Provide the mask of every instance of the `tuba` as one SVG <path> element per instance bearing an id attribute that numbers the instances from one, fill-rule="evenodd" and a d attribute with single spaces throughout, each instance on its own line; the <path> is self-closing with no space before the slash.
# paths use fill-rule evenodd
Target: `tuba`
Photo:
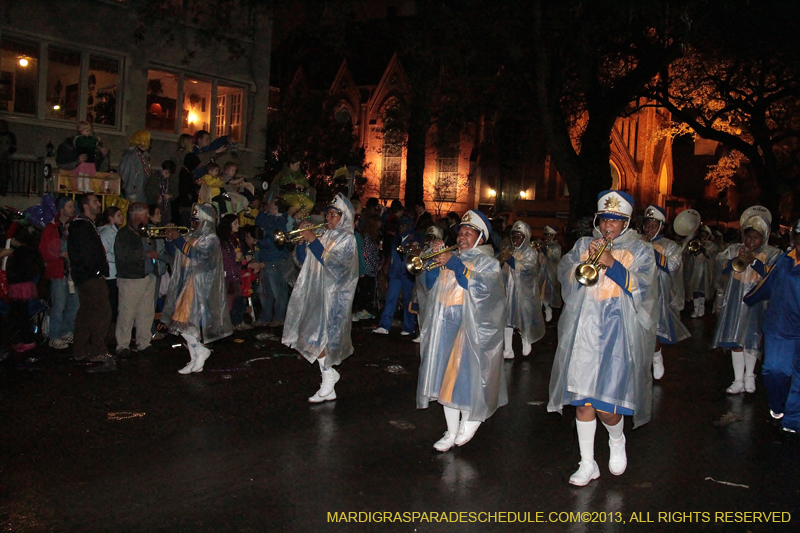
<path id="1" fill-rule="evenodd" d="M 273 237 L 274 241 L 277 246 L 281 246 L 288 242 L 294 242 L 300 239 L 303 231 L 315 231 L 327 227 L 327 223 L 321 223 L 316 225 L 287 232 L 283 232 L 279 230 L 274 230 Z"/>
<path id="2" fill-rule="evenodd" d="M 181 226 L 171 226 L 159 227 L 154 226 L 146 228 L 146 233 L 149 238 L 154 239 L 158 239 L 167 238 L 167 231 L 172 230 L 178 231 L 182 235 L 186 235 L 190 233 L 190 228 Z"/>
<path id="3" fill-rule="evenodd" d="M 409 273 L 416 276 L 420 274 L 424 271 L 430 271 L 438 268 L 435 263 L 431 261 L 432 258 L 444 253 L 457 251 L 459 248 L 458 244 L 444 249 L 437 252 L 430 252 L 430 253 L 418 256 L 408 256 L 406 259 L 406 267 Z"/>
<path id="4" fill-rule="evenodd" d="M 585 286 L 592 286 L 596 284 L 599 279 L 600 271 L 604 266 L 599 263 L 600 257 L 607 247 L 609 251 L 613 248 L 613 244 L 610 239 L 604 238 L 604 242 L 601 248 L 598 250 L 584 262 L 578 265 L 575 270 L 575 277 L 578 282 Z"/>
<path id="5" fill-rule="evenodd" d="M 695 209 L 688 209 L 678 214 L 673 223 L 673 228 L 676 234 L 685 237 L 694 234 L 700 226 L 701 222 L 700 214 Z"/>

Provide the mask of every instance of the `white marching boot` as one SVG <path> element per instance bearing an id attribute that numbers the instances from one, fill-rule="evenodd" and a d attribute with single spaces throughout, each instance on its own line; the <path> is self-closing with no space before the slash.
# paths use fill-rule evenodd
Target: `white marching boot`
<path id="1" fill-rule="evenodd" d="M 442 437 L 434 445 L 434 447 L 437 451 L 444 452 L 448 451 L 454 445 L 459 429 L 459 421 L 460 411 L 443 405 L 443 408 L 447 424 L 447 430 Z"/>
<path id="2" fill-rule="evenodd" d="M 733 382 L 725 391 L 729 394 L 740 394 L 745 392 L 744 378 L 745 364 L 745 359 L 744 352 L 740 351 L 735 351 L 731 351 L 732 364 L 735 378 Z"/>
<path id="3" fill-rule="evenodd" d="M 532 344 L 528 343 L 523 340 L 522 345 L 522 354 L 523 356 L 527 356 L 531 353 L 532 349 Z"/>
<path id="4" fill-rule="evenodd" d="M 179 374 L 186 375 L 192 373 L 192 369 L 195 365 L 196 361 L 196 340 L 184 337 L 186 341 L 187 347 L 189 351 L 190 357 L 190 362 L 184 367 L 178 371 Z"/>
<path id="5" fill-rule="evenodd" d="M 325 358 L 318 358 L 317 360 L 319 364 L 322 378 L 322 382 L 320 388 L 313 396 L 307 400 L 311 403 L 317 403 L 334 400 L 336 399 L 335 384 L 339 381 L 340 377 L 339 373 L 334 368 L 326 369 L 324 367 Z"/>
<path id="6" fill-rule="evenodd" d="M 569 479 L 570 484 L 578 486 L 586 486 L 590 481 L 600 478 L 600 472 L 597 464 L 594 460 L 594 440 L 596 428 L 596 419 L 588 422 L 576 420 L 576 425 L 581 455 L 580 467 Z"/>
<path id="7" fill-rule="evenodd" d="M 704 297 L 700 297 L 696 299 L 698 309 L 697 310 L 697 318 L 703 317 L 705 313 L 705 299 Z"/>
<path id="8" fill-rule="evenodd" d="M 550 322 L 552 319 L 552 310 L 549 304 L 545 303 L 543 304 L 544 306 L 545 322 Z"/>
<path id="9" fill-rule="evenodd" d="M 745 392 L 750 393 L 754 393 L 756 390 L 754 370 L 757 362 L 756 350 L 744 350 L 745 371 L 743 379 Z"/>
<path id="10" fill-rule="evenodd" d="M 653 375 L 654 379 L 659 380 L 663 377 L 665 370 L 662 352 L 661 350 L 653 353 Z"/>
<path id="11" fill-rule="evenodd" d="M 466 411 L 460 411 L 461 417 L 461 422 L 459 426 L 458 433 L 454 442 L 456 446 L 462 446 L 469 442 L 474 436 L 481 424 L 481 421 L 472 421 L 468 420 L 470 412 Z"/>
<path id="12" fill-rule="evenodd" d="M 192 369 L 192 373 L 198 373 L 203 371 L 204 365 L 207 360 L 211 354 L 211 350 L 199 342 L 195 350 L 196 356 L 195 364 Z"/>
<path id="13" fill-rule="evenodd" d="M 503 354 L 505 359 L 513 359 L 515 355 L 514 354 L 512 346 L 514 329 L 510 327 L 506 327 L 504 330 L 504 352 Z"/>
<path id="14" fill-rule="evenodd" d="M 624 417 L 615 426 L 611 426 L 604 424 L 609 433 L 609 444 L 610 454 L 608 466 L 610 473 L 617 476 L 623 474 L 627 467 L 626 444 L 626 439 L 623 432 L 624 426 Z"/>

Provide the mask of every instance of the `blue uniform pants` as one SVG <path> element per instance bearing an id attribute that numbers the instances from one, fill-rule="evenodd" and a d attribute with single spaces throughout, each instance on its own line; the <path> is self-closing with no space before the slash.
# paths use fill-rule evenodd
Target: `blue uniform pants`
<path id="1" fill-rule="evenodd" d="M 385 306 L 380 319 L 380 326 L 388 331 L 391 327 L 398 299 L 402 291 L 404 313 L 403 326 L 403 331 L 409 333 L 414 333 L 416 328 L 415 320 L 415 315 L 409 311 L 409 307 L 411 303 L 415 281 L 412 277 L 407 277 L 397 278 L 389 277 Z"/>
<path id="2" fill-rule="evenodd" d="M 782 339 L 765 334 L 765 356 L 762 371 L 770 409 L 776 413 L 784 413 L 783 426 L 800 432 L 800 339 Z"/>

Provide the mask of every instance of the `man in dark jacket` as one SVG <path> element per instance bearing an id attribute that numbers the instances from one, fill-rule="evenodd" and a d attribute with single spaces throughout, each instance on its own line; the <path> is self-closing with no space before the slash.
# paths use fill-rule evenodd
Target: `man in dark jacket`
<path id="1" fill-rule="evenodd" d="M 88 372 L 116 371 L 116 364 L 112 355 L 108 353 L 105 341 L 111 322 L 111 312 L 107 285 L 105 279 L 109 274 L 109 269 L 104 248 L 95 224 L 95 219 L 100 213 L 102 208 L 97 196 L 90 194 L 78 196 L 79 215 L 75 217 L 70 225 L 67 248 L 71 274 L 79 296 L 80 304 L 75 324 L 74 345 L 74 357 L 79 360 L 86 359 L 97 362 L 103 362 L 103 365 L 94 367 Z"/>
<path id="2" fill-rule="evenodd" d="M 137 350 L 142 354 L 155 350 L 151 346 L 151 328 L 155 313 L 154 298 L 156 279 L 152 269 L 147 274 L 146 263 L 158 259 L 158 253 L 154 250 L 145 251 L 140 230 L 147 223 L 149 214 L 147 205 L 143 203 L 132 203 L 128 210 L 128 223 L 118 231 L 114 246 L 119 294 L 118 316 L 115 333 L 117 343 L 116 354 L 122 358 L 130 356 L 131 329 L 135 326 Z"/>

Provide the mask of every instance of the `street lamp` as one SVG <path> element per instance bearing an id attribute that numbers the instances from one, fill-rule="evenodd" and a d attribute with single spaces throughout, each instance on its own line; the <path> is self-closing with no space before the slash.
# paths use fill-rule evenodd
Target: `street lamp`
<path id="1" fill-rule="evenodd" d="M 520 192 L 519 194 L 521 199 L 523 199 L 527 198 L 527 191 L 523 191 L 525 190 L 521 191 Z"/>

